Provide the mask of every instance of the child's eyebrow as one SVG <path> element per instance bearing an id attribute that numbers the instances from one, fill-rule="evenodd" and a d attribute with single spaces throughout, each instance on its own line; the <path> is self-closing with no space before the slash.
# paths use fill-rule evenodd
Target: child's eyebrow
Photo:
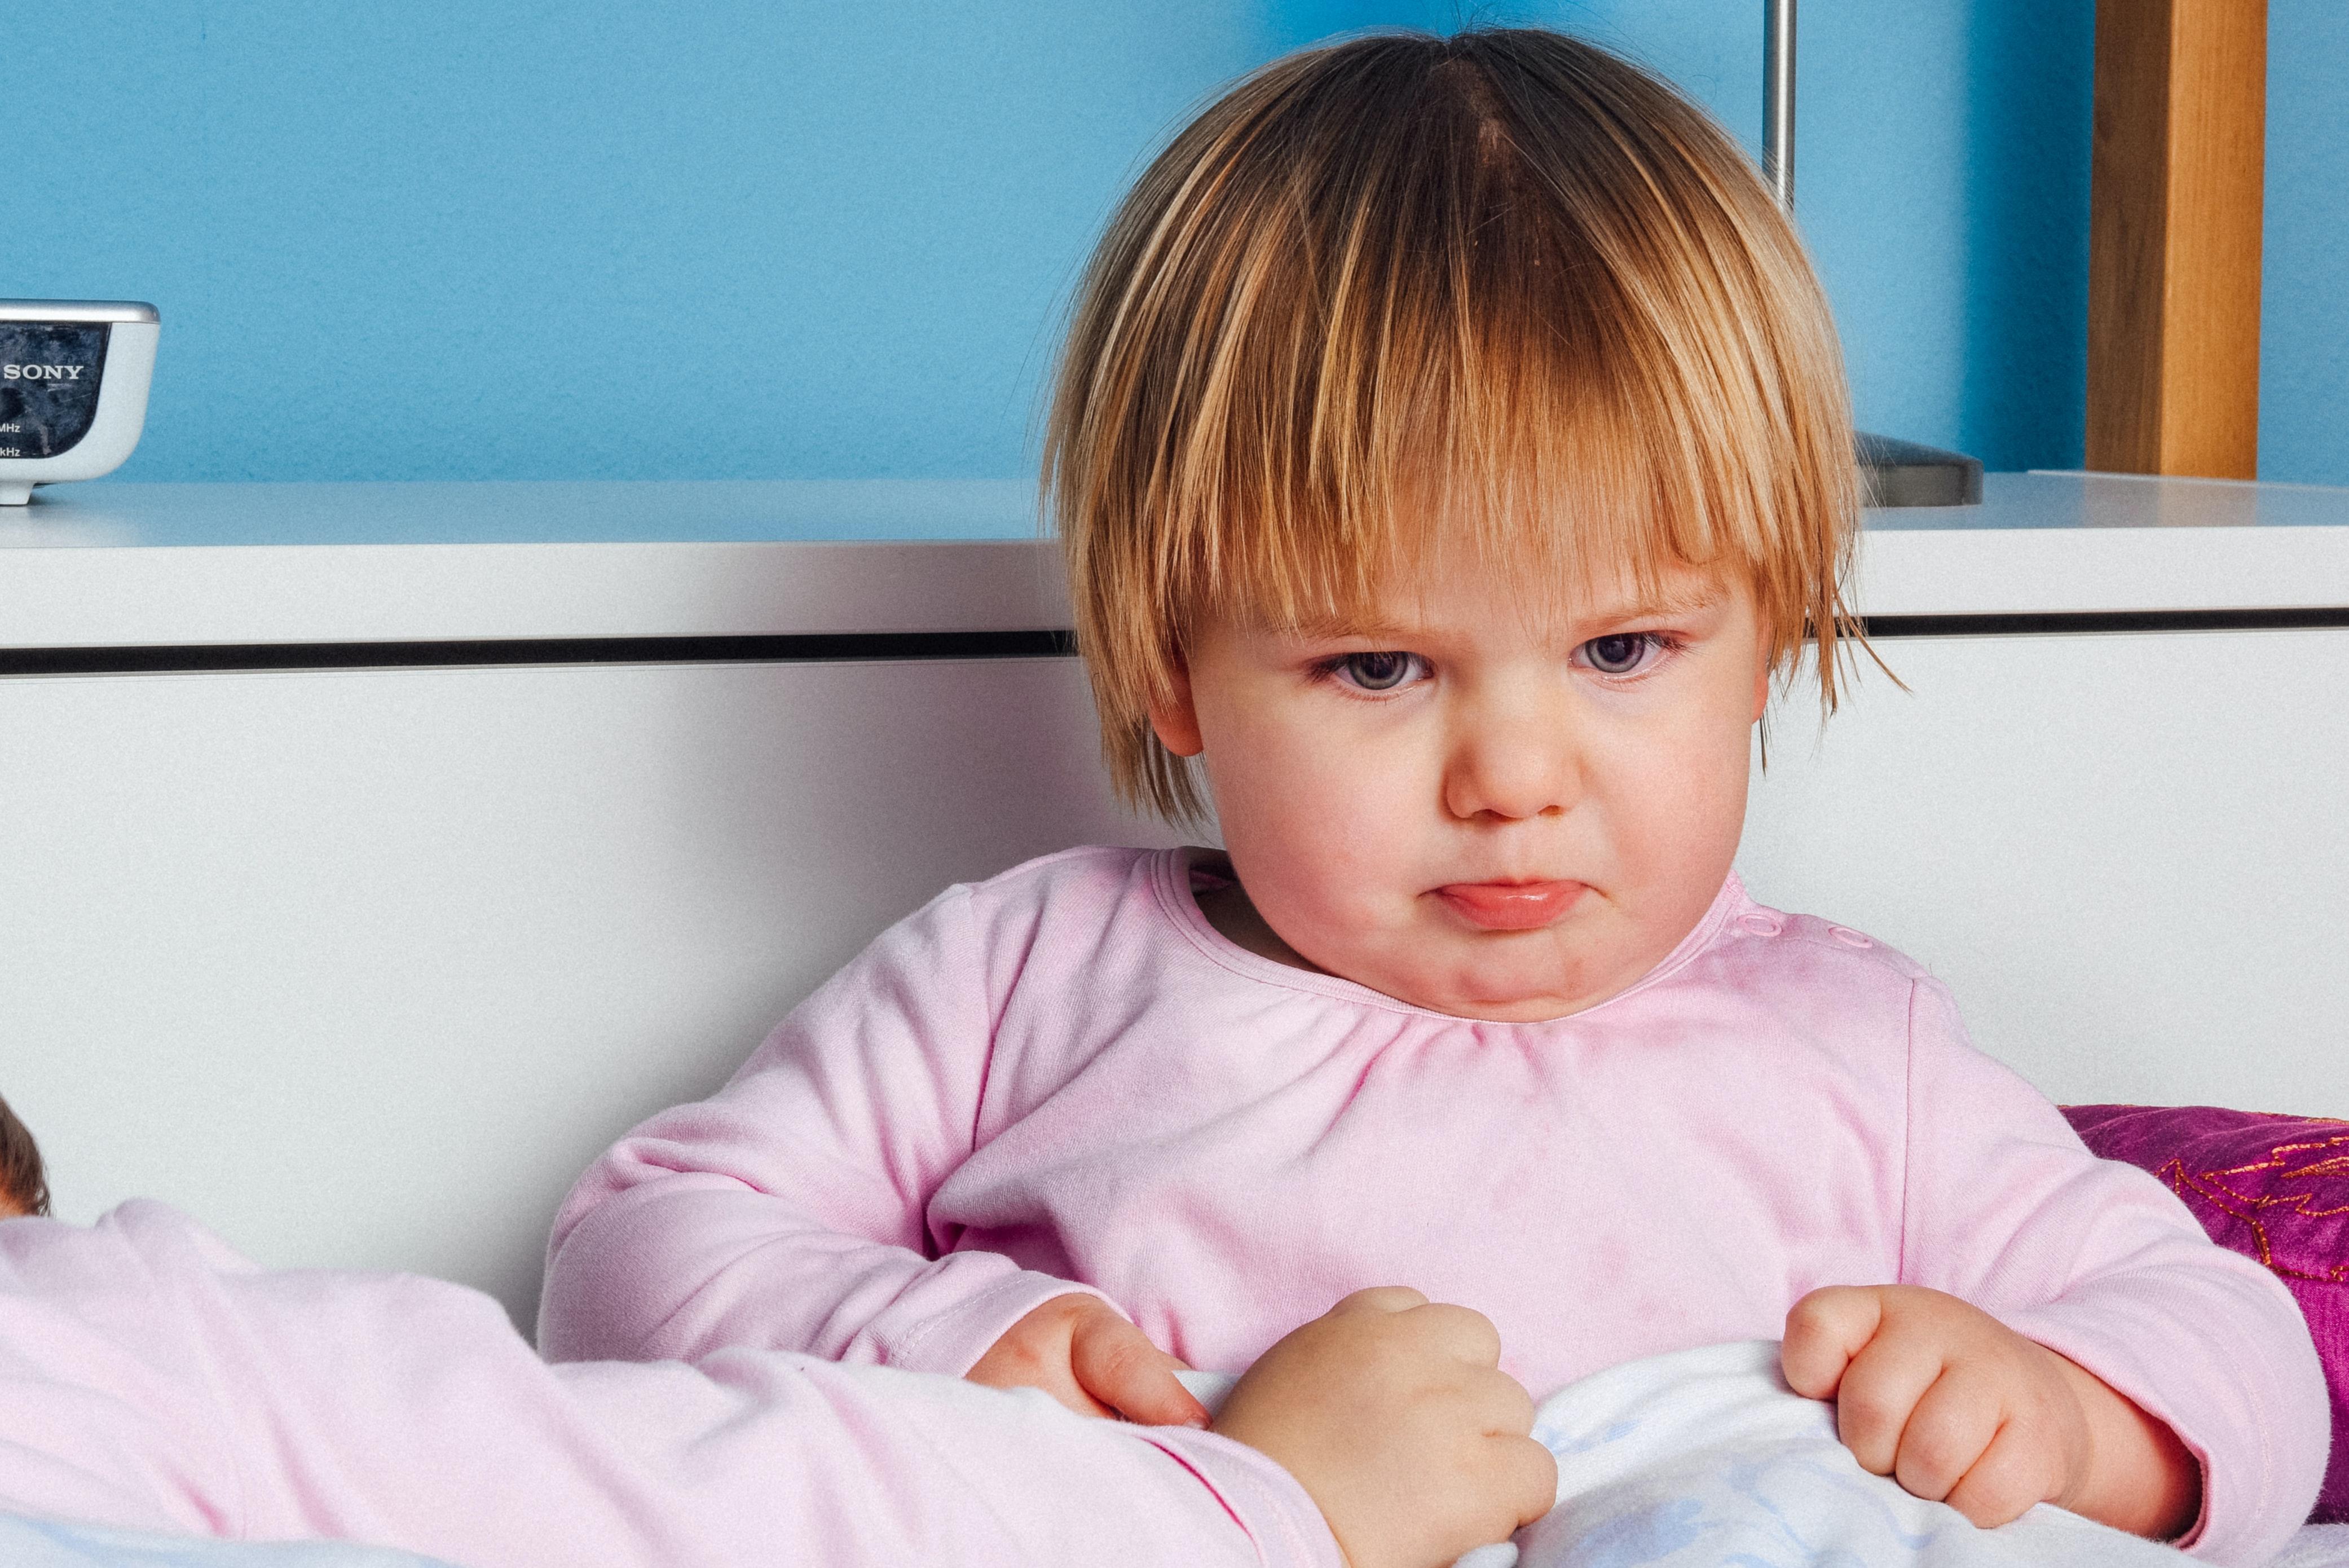
<path id="1" fill-rule="evenodd" d="M 1669 619 L 1702 613 L 1719 606 L 1726 595 L 1718 585 L 1573 607 L 1569 619 L 1584 623 L 1612 624 L 1637 620 Z M 1282 622 L 1272 628 L 1277 634 L 1307 641 L 1350 639 L 1407 641 L 1428 633 L 1424 624 L 1395 622 L 1374 618 L 1324 615 Z"/>
<path id="2" fill-rule="evenodd" d="M 1368 618 L 1325 616 L 1282 622 L 1270 628 L 1278 635 L 1311 642 L 1350 639 L 1406 639 L 1426 629 Z"/>
<path id="3" fill-rule="evenodd" d="M 1716 607 L 1725 597 L 1721 587 L 1710 585 L 1680 592 L 1661 592 L 1653 596 L 1611 605 L 1604 604 L 1592 607 L 1581 618 L 1607 621 L 1671 618 L 1700 613 Z"/>

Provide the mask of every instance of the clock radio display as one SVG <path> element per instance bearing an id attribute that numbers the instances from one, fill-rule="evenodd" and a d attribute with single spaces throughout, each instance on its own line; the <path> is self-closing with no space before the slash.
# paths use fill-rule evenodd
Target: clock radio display
<path id="1" fill-rule="evenodd" d="M 109 330 L 106 325 L 58 325 L 0 321 L 0 458 L 36 459 L 53 457 L 68 451 L 87 434 L 95 418 Z"/>

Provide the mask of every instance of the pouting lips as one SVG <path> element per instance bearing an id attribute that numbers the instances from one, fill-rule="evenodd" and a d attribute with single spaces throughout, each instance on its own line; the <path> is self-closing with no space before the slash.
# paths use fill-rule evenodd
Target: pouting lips
<path id="1" fill-rule="evenodd" d="M 1543 880 L 1518 882 L 1454 883 L 1434 889 L 1435 895 L 1472 924 L 1492 930 L 1530 930 L 1548 925 L 1567 912 L 1587 888 L 1587 884 L 1570 880 Z"/>

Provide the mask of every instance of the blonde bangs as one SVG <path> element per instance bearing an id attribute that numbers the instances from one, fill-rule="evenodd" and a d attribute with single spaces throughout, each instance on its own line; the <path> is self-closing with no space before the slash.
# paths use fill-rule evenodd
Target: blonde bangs
<path id="1" fill-rule="evenodd" d="M 1123 794 L 1179 821 L 1203 808 L 1192 771 L 1159 746 L 1147 718 L 1181 665 L 1184 628 L 1203 614 L 1297 623 L 1358 613 L 1394 572 L 1455 548 L 1545 584 L 1624 572 L 1643 590 L 1676 566 L 1716 566 L 1751 584 L 1783 679 L 1808 643 L 1829 710 L 1850 626 L 1840 598 L 1858 502 L 1847 406 L 1832 324 L 1799 244 L 1735 144 L 1671 89 L 1604 51 L 1553 33 L 1513 30 L 1365 39 L 1280 60 L 1244 81 L 1174 139 L 1126 198 L 1087 272 L 1063 356 L 1047 435 L 1046 478 L 1113 779 Z"/>

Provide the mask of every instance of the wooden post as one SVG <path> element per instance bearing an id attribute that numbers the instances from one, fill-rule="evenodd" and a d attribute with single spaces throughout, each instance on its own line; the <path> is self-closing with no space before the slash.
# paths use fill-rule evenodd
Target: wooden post
<path id="1" fill-rule="evenodd" d="M 2256 476 L 2267 0 L 2096 0 L 2085 461 L 2090 470 L 2249 479 Z"/>

